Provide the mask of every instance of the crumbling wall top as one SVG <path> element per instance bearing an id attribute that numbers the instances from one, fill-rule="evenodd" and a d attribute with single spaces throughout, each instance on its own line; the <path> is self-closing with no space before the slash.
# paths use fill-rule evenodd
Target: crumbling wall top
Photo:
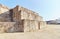
<path id="1" fill-rule="evenodd" d="M 39 14 L 33 11 L 28 9 L 18 5 L 14 8 L 18 7 L 18 10 L 25 11 L 23 12 L 31 13 L 37 16 L 40 16 L 41 17 Z"/>

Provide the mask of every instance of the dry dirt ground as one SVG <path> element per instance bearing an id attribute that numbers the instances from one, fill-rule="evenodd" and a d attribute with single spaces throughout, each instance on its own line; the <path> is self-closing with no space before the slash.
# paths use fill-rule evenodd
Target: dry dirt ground
<path id="1" fill-rule="evenodd" d="M 0 33 L 0 39 L 60 39 L 60 25 L 54 25 L 56 26 L 52 25 L 48 25 L 46 28 L 39 30 L 41 31 L 32 32 L 20 33 Z"/>

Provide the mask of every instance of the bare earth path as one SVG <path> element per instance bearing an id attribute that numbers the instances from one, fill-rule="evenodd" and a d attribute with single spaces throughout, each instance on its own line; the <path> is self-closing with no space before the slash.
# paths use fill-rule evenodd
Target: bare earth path
<path id="1" fill-rule="evenodd" d="M 0 39 L 60 39 L 60 25 L 56 26 L 58 25 L 55 26 L 51 25 L 50 27 L 49 24 L 46 28 L 41 30 L 37 32 L 33 32 L 21 33 L 1 33 L 0 35 Z"/>

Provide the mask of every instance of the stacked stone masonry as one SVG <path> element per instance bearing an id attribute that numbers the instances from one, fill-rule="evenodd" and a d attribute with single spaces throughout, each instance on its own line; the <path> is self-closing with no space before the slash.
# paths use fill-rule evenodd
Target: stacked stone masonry
<path id="1" fill-rule="evenodd" d="M 0 32 L 28 32 L 33 31 L 40 30 L 41 26 L 42 25 L 46 23 L 44 21 L 43 23 L 43 18 L 37 14 L 37 13 L 32 11 L 20 6 L 16 6 L 16 7 L 12 9 L 8 9 L 7 7 L 0 4 Z M 42 24 L 41 25 L 41 23 L 42 23 Z M 1 26 L 2 26 L 2 27 L 1 28 Z M 5 28 L 6 28 L 6 29 L 5 30 Z"/>

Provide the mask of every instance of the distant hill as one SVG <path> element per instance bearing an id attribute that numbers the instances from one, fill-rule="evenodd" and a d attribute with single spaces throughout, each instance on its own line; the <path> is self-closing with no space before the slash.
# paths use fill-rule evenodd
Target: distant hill
<path id="1" fill-rule="evenodd" d="M 47 24 L 60 24 L 60 18 L 58 19 L 46 21 Z"/>

